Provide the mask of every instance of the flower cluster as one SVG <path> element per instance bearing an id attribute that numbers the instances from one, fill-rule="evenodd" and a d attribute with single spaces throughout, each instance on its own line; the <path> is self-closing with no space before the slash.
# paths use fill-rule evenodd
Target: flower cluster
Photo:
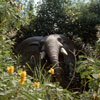
<path id="1" fill-rule="evenodd" d="M 35 88 L 39 88 L 40 86 L 40 82 L 34 82 L 33 85 Z"/>
<path id="2" fill-rule="evenodd" d="M 21 85 L 25 85 L 24 84 L 26 80 L 26 71 L 22 71 L 20 74 L 20 80 L 19 81 Z"/>
<path id="3" fill-rule="evenodd" d="M 24 6 L 21 6 L 20 10 L 23 10 L 24 8 Z"/>
<path id="4" fill-rule="evenodd" d="M 14 72 L 14 66 L 10 66 L 8 67 L 7 68 L 7 72 L 11 74 L 15 73 Z"/>
<path id="5" fill-rule="evenodd" d="M 48 72 L 53 75 L 54 73 L 54 69 L 52 67 Z"/>
<path id="6" fill-rule="evenodd" d="M 26 71 L 21 71 L 20 74 L 20 80 L 19 81 L 20 85 L 24 85 L 24 84 L 26 80 L 26 75 L 27 75 Z M 14 72 L 14 66 L 9 66 L 8 68 L 7 66 L 7 71 L 8 73 L 13 74 Z M 40 86 L 40 82 L 34 82 L 33 85 L 35 88 L 39 88 Z M 52 67 L 48 72 L 53 75 L 54 73 L 54 69 Z"/>
<path id="7" fill-rule="evenodd" d="M 20 10 L 23 10 L 24 8 L 24 6 L 22 6 L 16 9 Z"/>

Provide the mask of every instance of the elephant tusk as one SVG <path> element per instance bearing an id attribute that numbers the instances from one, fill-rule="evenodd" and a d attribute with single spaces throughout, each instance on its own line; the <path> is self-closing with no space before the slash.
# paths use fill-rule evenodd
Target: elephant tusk
<path id="1" fill-rule="evenodd" d="M 43 50 L 41 53 L 41 58 L 42 60 L 45 56 L 45 52 Z"/>
<path id="2" fill-rule="evenodd" d="M 62 47 L 61 49 L 61 53 L 66 54 L 64 55 L 68 55 L 67 51 Z"/>

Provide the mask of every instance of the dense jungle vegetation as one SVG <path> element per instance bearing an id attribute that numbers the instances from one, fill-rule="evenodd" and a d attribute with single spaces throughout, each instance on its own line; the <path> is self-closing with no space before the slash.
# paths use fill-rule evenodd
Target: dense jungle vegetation
<path id="1" fill-rule="evenodd" d="M 0 100 L 100 100 L 100 0 L 42 0 L 36 4 L 34 0 L 0 0 Z M 66 89 L 64 89 L 60 86 L 58 82 L 53 82 L 53 84 L 50 80 L 54 72 L 51 71 L 42 73 L 45 65 L 40 67 L 37 71 L 37 67 L 33 67 L 35 68 L 34 76 L 29 76 L 23 68 L 26 67 L 30 68 L 30 70 L 32 70 L 30 65 L 24 66 L 22 67 L 20 64 L 20 57 L 16 57 L 16 55 L 14 55 L 13 50 L 14 46 L 21 42 L 23 40 L 29 37 L 34 36 L 45 36 L 51 34 L 63 34 L 71 39 L 75 42 L 77 49 L 77 53 L 75 54 L 75 58 L 78 54 L 78 58 L 74 67 L 74 71 L 71 78 L 69 84 Z M 72 84 L 70 83 L 76 84 L 74 78 L 77 73 L 79 74 L 81 78 L 80 82 L 81 86 L 77 88 L 70 88 L 68 87 Z"/>

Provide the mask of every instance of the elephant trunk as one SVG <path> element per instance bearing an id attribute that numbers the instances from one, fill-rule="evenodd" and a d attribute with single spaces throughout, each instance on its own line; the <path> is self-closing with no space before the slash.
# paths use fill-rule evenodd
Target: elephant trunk
<path id="1" fill-rule="evenodd" d="M 50 57 L 49 55 L 51 63 L 56 67 L 54 68 L 58 68 L 59 66 L 59 58 L 58 60 L 59 56 L 58 58 L 59 54 L 58 56 L 59 53 L 54 51 L 54 50 L 50 52 Z"/>
<path id="2" fill-rule="evenodd" d="M 48 44 L 47 46 L 46 44 L 46 51 L 47 49 L 46 53 L 47 51 L 47 56 L 49 57 L 50 61 L 55 67 L 59 67 L 59 58 L 58 60 L 59 56 L 58 58 L 59 54 L 59 47 L 55 41 L 54 42 L 52 45 L 50 41 Z"/>
<path id="3" fill-rule="evenodd" d="M 56 78 L 56 81 L 62 82 L 61 74 L 62 76 L 61 72 L 62 73 L 61 67 L 59 67 L 59 55 L 60 47 L 55 47 L 53 48 L 51 49 L 53 50 L 48 51 L 48 55 L 50 60 L 54 67 L 55 74 Z"/>

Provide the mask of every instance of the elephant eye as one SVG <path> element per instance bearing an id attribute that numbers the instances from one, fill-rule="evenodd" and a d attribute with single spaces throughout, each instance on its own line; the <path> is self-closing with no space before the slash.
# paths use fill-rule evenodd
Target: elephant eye
<path id="1" fill-rule="evenodd" d="M 58 38 L 57 40 L 61 43 L 63 44 L 63 42 L 62 38 Z"/>

